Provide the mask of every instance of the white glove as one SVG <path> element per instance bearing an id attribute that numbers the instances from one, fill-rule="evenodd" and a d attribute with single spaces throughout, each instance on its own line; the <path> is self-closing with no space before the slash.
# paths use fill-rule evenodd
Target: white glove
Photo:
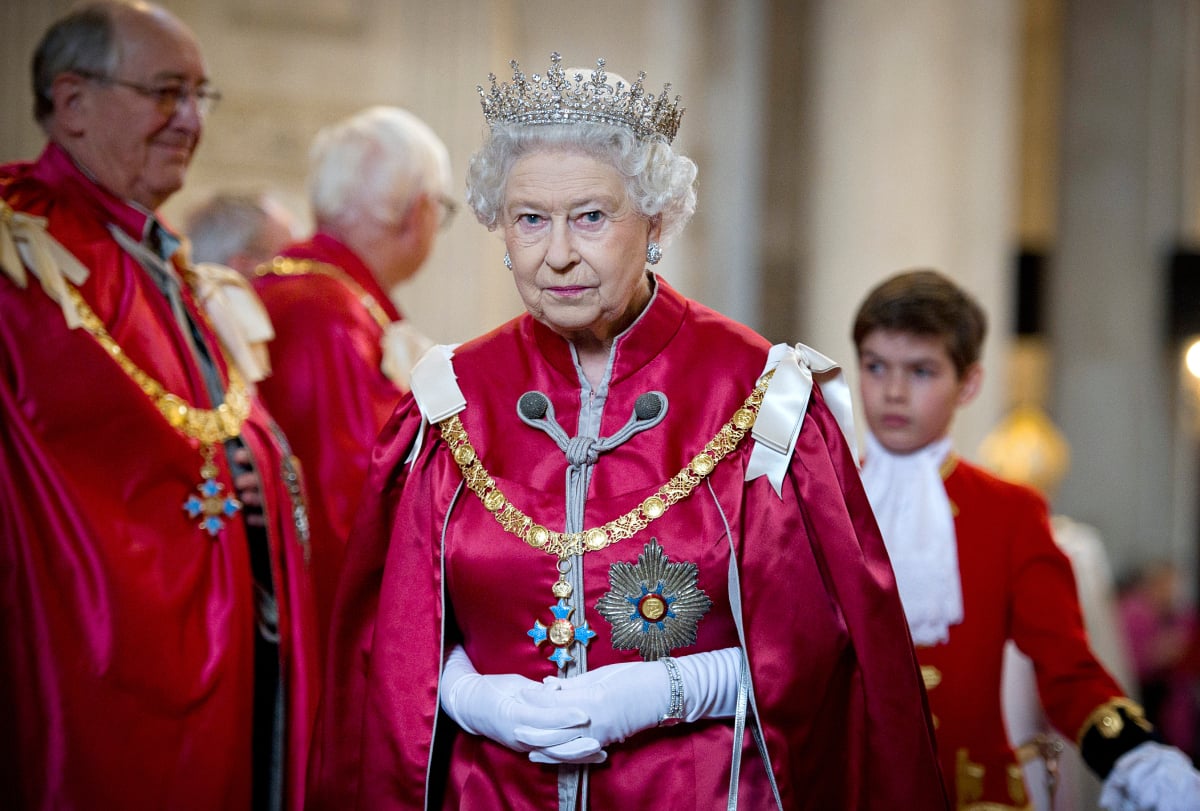
<path id="1" fill-rule="evenodd" d="M 605 666 L 573 678 L 548 677 L 544 682 L 548 690 L 538 693 L 528 692 L 524 695 L 529 704 L 550 709 L 573 707 L 580 709 L 590 719 L 582 738 L 563 747 L 543 743 L 530 753 L 530 760 L 543 763 L 600 762 L 595 760 L 578 760 L 574 750 L 582 749 L 587 757 L 595 757 L 605 747 L 658 724 L 670 707 L 671 691 L 667 667 L 661 661 L 623 663 Z M 690 722 L 704 718 L 731 717 L 735 712 L 742 651 L 735 647 L 676 658 L 683 689 L 683 720 Z M 595 753 L 584 747 L 591 739 L 596 742 Z M 528 740 L 523 730 L 517 730 L 518 740 Z"/>
<path id="2" fill-rule="evenodd" d="M 689 655 L 676 658 L 684 688 L 684 721 L 689 722 L 705 719 L 733 717 L 736 710 L 738 686 L 742 662 L 741 648 L 732 647 L 720 650 Z"/>
<path id="3" fill-rule="evenodd" d="M 1099 804 L 1108 811 L 1193 811 L 1200 808 L 1200 775 L 1183 752 L 1176 748 L 1153 742 L 1144 742 L 1120 757 L 1104 782 Z"/>
<path id="4" fill-rule="evenodd" d="M 539 693 L 547 690 L 542 684 L 515 674 L 479 675 L 461 645 L 456 645 L 448 656 L 442 672 L 441 704 L 446 713 L 466 732 L 485 736 L 515 751 L 526 752 L 535 747 L 563 745 L 582 736 L 589 717 L 581 709 L 565 705 L 548 709 L 529 705 L 523 700 L 529 691 Z M 523 730 L 525 741 L 519 740 L 514 731 L 519 727 Z M 591 746 L 577 747 L 577 751 L 586 751 Z"/>

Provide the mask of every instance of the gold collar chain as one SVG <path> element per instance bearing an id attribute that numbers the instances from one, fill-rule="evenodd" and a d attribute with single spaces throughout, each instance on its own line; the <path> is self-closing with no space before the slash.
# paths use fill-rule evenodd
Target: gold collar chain
<path id="1" fill-rule="evenodd" d="M 386 329 L 393 321 L 373 295 L 364 288 L 342 269 L 330 264 L 307 259 L 296 259 L 276 257 L 270 263 L 261 265 L 255 271 L 256 275 L 299 276 L 312 274 L 321 275 L 336 279 L 348 287 L 380 327 Z"/>
<path id="2" fill-rule="evenodd" d="M 185 437 L 198 440 L 202 463 L 200 469 L 201 481 L 181 506 L 190 518 L 199 519 L 197 526 L 215 540 L 225 526 L 225 522 L 239 513 L 243 506 L 234 496 L 225 494 L 225 486 L 217 480 L 219 469 L 214 460 L 217 444 L 238 436 L 251 408 L 251 400 L 245 383 L 234 364 L 228 364 L 229 385 L 224 395 L 224 402 L 214 409 L 196 408 L 177 395 L 166 390 L 164 386 L 139 367 L 113 338 L 97 315 L 74 286 L 67 284 L 66 293 L 77 309 L 83 329 L 95 339 L 120 368 L 155 405 L 169 425 Z"/>
<path id="3" fill-rule="evenodd" d="M 504 529 L 532 547 L 557 556 L 560 560 L 601 549 L 635 535 L 664 514 L 669 507 L 688 496 L 744 438 L 754 424 L 773 371 L 761 376 L 752 392 L 719 431 L 685 467 L 632 510 L 600 526 L 575 533 L 564 533 L 551 530 L 539 524 L 512 504 L 480 461 L 457 414 L 437 423 L 449 447 L 467 485 Z"/>
<path id="4" fill-rule="evenodd" d="M 251 402 L 244 382 L 233 363 L 228 366 L 229 383 L 224 402 L 214 409 L 201 409 L 190 405 L 179 396 L 171 392 L 134 363 L 107 331 L 102 321 L 73 286 L 67 285 L 67 292 L 78 310 L 83 328 L 102 346 L 123 371 L 154 403 L 167 422 L 180 433 L 205 445 L 211 445 L 238 436 L 251 408 Z"/>

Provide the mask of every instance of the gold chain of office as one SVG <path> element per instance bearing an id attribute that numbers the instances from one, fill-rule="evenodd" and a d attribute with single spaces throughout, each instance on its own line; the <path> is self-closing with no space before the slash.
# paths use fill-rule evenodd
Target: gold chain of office
<path id="1" fill-rule="evenodd" d="M 119 367 L 152 401 L 169 424 L 183 435 L 198 440 L 206 447 L 238 436 L 251 408 L 251 403 L 245 383 L 233 363 L 228 366 L 229 383 L 224 402 L 214 409 L 195 408 L 169 390 L 134 363 L 108 332 L 102 321 L 73 286 L 67 285 L 66 291 L 78 310 L 83 328 L 102 346 Z"/>
<path id="2" fill-rule="evenodd" d="M 338 280 L 352 292 L 380 327 L 386 329 L 392 322 L 391 318 L 378 302 L 376 298 L 342 269 L 330 264 L 307 259 L 295 259 L 283 257 L 276 257 L 269 263 L 261 265 L 254 272 L 260 277 L 270 275 L 284 276 L 321 275 Z"/>
<path id="3" fill-rule="evenodd" d="M 752 392 L 719 431 L 685 467 L 632 510 L 600 526 L 574 533 L 557 532 L 540 525 L 516 507 L 498 488 L 495 481 L 480 461 L 457 414 L 438 423 L 442 436 L 447 443 L 467 485 L 504 529 L 530 546 L 556 556 L 561 560 L 590 551 L 596 551 L 633 536 L 665 513 L 669 507 L 690 495 L 695 488 L 709 476 L 720 462 L 741 443 L 754 424 L 773 371 L 761 376 Z"/>

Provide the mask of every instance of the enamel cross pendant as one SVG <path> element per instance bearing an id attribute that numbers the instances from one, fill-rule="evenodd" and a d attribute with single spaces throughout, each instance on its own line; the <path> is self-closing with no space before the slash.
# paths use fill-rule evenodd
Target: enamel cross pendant
<path id="1" fill-rule="evenodd" d="M 579 625 L 573 624 L 570 619 L 574 609 L 566 604 L 565 600 L 560 598 L 556 604 L 549 607 L 555 619 L 549 626 L 543 625 L 540 620 L 535 620 L 534 626 L 527 633 L 538 647 L 547 642 L 554 646 L 554 652 L 546 658 L 555 663 L 561 669 L 574 659 L 567 649 L 576 642 L 586 647 L 597 634 L 588 627 L 586 620 Z"/>
<path id="2" fill-rule="evenodd" d="M 215 538 L 224 526 L 225 520 L 237 514 L 242 508 L 241 502 L 231 496 L 223 496 L 224 485 L 215 479 L 219 471 L 213 460 L 215 451 L 212 444 L 205 444 L 202 449 L 204 460 L 200 473 L 202 480 L 196 487 L 198 494 L 192 493 L 182 506 L 190 518 L 200 518 L 199 527 Z"/>

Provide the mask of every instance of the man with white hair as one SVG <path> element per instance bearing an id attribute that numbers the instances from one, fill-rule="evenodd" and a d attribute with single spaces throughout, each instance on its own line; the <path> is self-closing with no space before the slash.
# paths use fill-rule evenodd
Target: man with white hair
<path id="1" fill-rule="evenodd" d="M 388 292 L 417 273 L 431 251 L 439 228 L 445 225 L 455 209 L 447 194 L 451 182 L 448 152 L 439 137 L 416 116 L 401 108 L 376 106 L 320 130 L 312 146 L 309 190 L 316 231 L 310 239 L 291 246 L 258 271 L 255 287 L 271 316 L 277 335 L 270 348 L 273 374 L 261 384 L 261 393 L 300 457 L 311 495 L 312 559 L 319 621 L 324 638 L 343 553 L 365 479 L 372 443 L 408 387 L 409 370 L 431 342 L 404 320 Z"/>

